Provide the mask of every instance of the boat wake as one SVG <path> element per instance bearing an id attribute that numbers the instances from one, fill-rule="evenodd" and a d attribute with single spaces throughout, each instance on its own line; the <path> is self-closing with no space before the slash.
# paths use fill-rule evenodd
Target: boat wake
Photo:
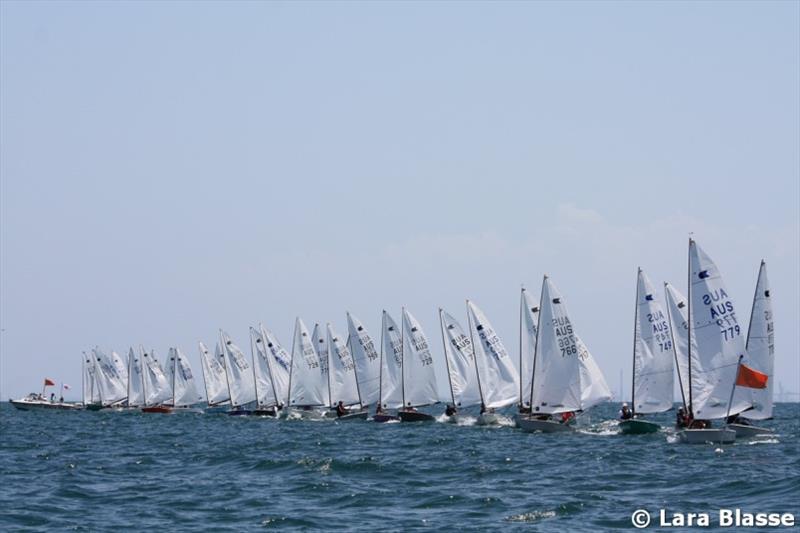
<path id="1" fill-rule="evenodd" d="M 603 421 L 589 426 L 585 428 L 576 429 L 578 433 L 605 436 L 619 435 L 618 420 L 605 420 Z"/>

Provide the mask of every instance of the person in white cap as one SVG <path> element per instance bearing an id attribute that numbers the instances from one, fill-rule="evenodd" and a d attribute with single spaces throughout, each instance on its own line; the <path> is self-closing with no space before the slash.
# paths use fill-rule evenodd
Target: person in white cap
<path id="1" fill-rule="evenodd" d="M 622 407 L 620 411 L 620 419 L 623 420 L 627 420 L 633 418 L 633 413 L 626 402 L 623 402 Z"/>

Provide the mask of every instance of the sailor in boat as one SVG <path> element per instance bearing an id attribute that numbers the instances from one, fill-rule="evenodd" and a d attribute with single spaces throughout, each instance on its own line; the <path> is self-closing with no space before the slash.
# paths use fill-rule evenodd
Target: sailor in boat
<path id="1" fill-rule="evenodd" d="M 741 417 L 737 414 L 736 415 L 732 415 L 728 417 L 726 423 L 729 424 L 735 424 L 748 426 L 752 424 L 746 419 Z"/>
<path id="2" fill-rule="evenodd" d="M 521 414 L 531 414 L 532 410 L 530 406 L 522 405 L 520 405 L 517 411 Z"/>
<path id="3" fill-rule="evenodd" d="M 448 404 L 446 407 L 445 414 L 446 416 L 451 417 L 457 414 L 457 409 L 452 405 Z"/>
<path id="4" fill-rule="evenodd" d="M 337 417 L 340 417 L 345 416 L 348 412 L 344 405 L 343 406 L 343 401 L 340 400 L 337 405 L 336 407 L 336 411 Z"/>
<path id="5" fill-rule="evenodd" d="M 633 418 L 633 413 L 631 409 L 629 407 L 627 403 L 623 403 L 620 412 L 620 419 L 623 420 L 628 420 Z"/>
<path id="6" fill-rule="evenodd" d="M 379 401 L 376 406 L 375 414 L 378 415 L 383 414 L 383 410 L 381 405 Z"/>
<path id="7" fill-rule="evenodd" d="M 676 425 L 675 423 L 676 428 L 684 428 L 688 427 L 690 422 L 685 409 L 681 406 L 676 413 Z"/>
<path id="8" fill-rule="evenodd" d="M 564 424 L 568 424 L 572 422 L 575 418 L 575 413 L 572 411 L 566 411 L 561 414 L 561 423 Z"/>
<path id="9" fill-rule="evenodd" d="M 52 392 L 50 397 L 50 401 L 51 403 L 55 403 L 55 394 L 56 393 Z"/>

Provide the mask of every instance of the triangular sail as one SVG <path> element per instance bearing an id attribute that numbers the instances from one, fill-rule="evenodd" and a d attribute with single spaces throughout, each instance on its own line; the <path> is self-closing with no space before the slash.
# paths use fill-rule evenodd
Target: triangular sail
<path id="1" fill-rule="evenodd" d="M 662 308 L 661 301 L 646 274 L 639 268 L 637 279 L 637 289 L 636 316 L 634 334 L 634 371 L 633 406 L 634 412 L 643 414 L 664 412 L 672 408 L 674 391 L 674 353 L 672 345 L 672 336 L 666 312 Z"/>
<path id="2" fill-rule="evenodd" d="M 142 366 L 142 362 L 139 356 L 131 346 L 128 355 L 128 395 L 127 406 L 140 406 L 144 404 L 143 377 Z"/>
<path id="3" fill-rule="evenodd" d="M 119 377 L 120 382 L 127 385 L 128 379 L 128 361 L 122 356 L 116 352 L 112 350 L 110 356 Z"/>
<path id="4" fill-rule="evenodd" d="M 91 355 L 83 352 L 82 366 L 83 368 L 83 385 L 82 389 L 83 397 L 83 404 L 86 405 L 103 403 L 100 395 L 100 390 L 96 378 L 96 371 L 95 358 Z"/>
<path id="5" fill-rule="evenodd" d="M 330 367 L 331 406 L 336 406 L 341 401 L 345 407 L 361 403 L 357 384 L 355 363 L 345 340 L 340 337 L 328 323 L 326 344 L 329 350 Z"/>
<path id="6" fill-rule="evenodd" d="M 380 388 L 380 400 L 384 409 L 394 409 L 401 408 L 403 404 L 402 385 L 403 343 L 401 329 L 387 312 L 383 310 L 382 321 L 381 371 Z"/>
<path id="7" fill-rule="evenodd" d="M 369 405 L 379 401 L 380 375 L 381 370 L 380 357 L 375 343 L 359 319 L 347 312 L 349 339 L 349 347 L 355 361 L 359 388 L 362 404 Z"/>
<path id="8" fill-rule="evenodd" d="M 149 406 L 161 404 L 172 400 L 172 390 L 171 383 L 157 358 L 155 351 L 149 352 L 142 350 L 142 359 L 144 376 L 143 383 L 143 389 L 145 394 L 144 405 Z"/>
<path id="9" fill-rule="evenodd" d="M 110 405 L 123 400 L 127 397 L 127 380 L 123 380 L 117 369 L 116 363 L 104 352 L 98 348 L 94 348 L 92 352 L 94 358 L 95 372 L 95 379 L 103 405 Z"/>
<path id="10" fill-rule="evenodd" d="M 332 399 L 330 395 L 330 355 L 326 335 L 322 327 L 318 323 L 315 324 L 312 336 L 312 342 L 318 358 L 320 365 L 321 372 L 324 378 L 325 384 L 325 393 L 327 397 L 326 405 L 332 406 Z"/>
<path id="11" fill-rule="evenodd" d="M 481 310 L 474 303 L 467 301 L 468 317 L 474 348 L 477 367 L 480 374 L 481 391 L 483 396 L 483 402 L 487 408 L 501 408 L 515 403 L 518 399 L 519 383 L 519 376 L 513 361 L 493 327 Z"/>
<path id="12" fill-rule="evenodd" d="M 691 354 L 691 383 L 693 400 L 692 409 L 694 417 L 698 419 L 716 419 L 739 413 L 751 407 L 751 389 L 737 387 L 730 406 L 730 397 L 737 374 L 740 355 L 745 355 L 745 333 L 739 324 L 736 310 L 718 269 L 714 262 L 694 241 L 690 239 L 689 254 L 690 304 L 689 315 L 691 327 L 690 334 L 697 347 Z"/>
<path id="13" fill-rule="evenodd" d="M 746 412 L 745 416 L 750 419 L 757 420 L 764 420 L 772 417 L 773 405 L 773 381 L 774 355 L 774 331 L 773 314 L 769 284 L 767 276 L 766 264 L 763 260 L 760 266 L 748 331 L 746 346 L 747 353 L 754 368 L 769 376 L 766 389 L 753 389 L 753 409 Z"/>
<path id="14" fill-rule="evenodd" d="M 453 316 L 440 308 L 440 322 L 444 348 L 448 371 L 452 400 L 458 408 L 481 404 L 481 398 L 472 340 Z"/>
<path id="15" fill-rule="evenodd" d="M 196 387 L 193 373 L 188 360 L 184 354 L 177 348 L 170 348 L 168 360 L 171 370 L 168 376 L 172 380 L 173 386 L 173 396 L 169 404 L 175 407 L 184 407 L 194 405 L 200 399 Z"/>
<path id="16" fill-rule="evenodd" d="M 256 398 L 253 371 L 247 358 L 241 350 L 224 331 L 220 330 L 221 345 L 224 352 L 232 406 L 236 407 L 243 406 L 255 401 Z"/>
<path id="17" fill-rule="evenodd" d="M 531 385 L 533 374 L 533 359 L 536 346 L 538 316 L 539 312 L 538 303 L 534 301 L 530 294 L 524 288 L 521 290 L 520 313 L 520 360 L 519 364 L 521 384 L 519 403 L 526 406 L 530 406 L 531 390 Z"/>
<path id="18" fill-rule="evenodd" d="M 250 328 L 251 340 L 251 346 L 253 353 L 255 384 L 256 400 L 259 408 L 264 409 L 276 406 L 281 403 L 278 395 L 273 383 L 271 368 L 271 361 L 272 355 L 265 340 L 260 332 L 254 328 Z"/>
<path id="19" fill-rule="evenodd" d="M 211 407 L 225 403 L 230 401 L 230 397 L 222 351 L 218 341 L 213 356 L 204 344 L 200 341 L 199 348 L 208 405 Z"/>
<path id="20" fill-rule="evenodd" d="M 673 342 L 673 353 L 677 368 L 679 387 L 683 400 L 686 404 L 689 400 L 688 343 L 688 308 L 686 298 L 669 283 L 664 283 L 667 313 Z M 696 346 L 693 346 L 692 351 L 696 353 Z"/>
<path id="21" fill-rule="evenodd" d="M 403 310 L 403 340 L 402 344 L 403 363 L 402 367 L 403 385 L 403 393 L 404 407 L 414 407 L 426 405 L 438 402 L 439 398 L 436 377 L 430 345 L 420 324 L 407 310 Z"/>
<path id="22" fill-rule="evenodd" d="M 545 275 L 542 288 L 540 311 L 540 326 L 534 363 L 533 399 L 532 404 L 534 412 L 553 413 L 584 410 L 611 398 L 610 390 L 599 368 L 584 344 L 577 336 L 562 297 L 550 279 Z"/>
<path id="23" fill-rule="evenodd" d="M 290 373 L 291 363 L 291 355 L 281 344 L 275 334 L 261 325 L 260 328 L 261 336 L 265 341 L 271 357 L 270 364 L 270 370 L 272 374 L 272 382 L 275 387 L 280 406 L 286 403 L 287 399 Z"/>
<path id="24" fill-rule="evenodd" d="M 309 332 L 301 319 L 296 319 L 292 356 L 292 365 L 289 386 L 288 405 L 295 407 L 302 406 L 327 406 L 329 403 L 327 373 L 323 374 L 322 365 Z"/>

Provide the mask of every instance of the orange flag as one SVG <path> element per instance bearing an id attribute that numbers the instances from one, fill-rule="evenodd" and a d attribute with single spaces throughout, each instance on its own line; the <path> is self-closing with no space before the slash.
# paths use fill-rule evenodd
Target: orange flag
<path id="1" fill-rule="evenodd" d="M 767 387 L 768 375 L 753 369 L 743 364 L 740 364 L 738 371 L 736 382 L 737 386 L 759 389 L 763 389 Z"/>
<path id="2" fill-rule="evenodd" d="M 55 386 L 55 382 L 52 380 L 48 378 L 45 378 L 44 383 L 45 386 Z"/>

